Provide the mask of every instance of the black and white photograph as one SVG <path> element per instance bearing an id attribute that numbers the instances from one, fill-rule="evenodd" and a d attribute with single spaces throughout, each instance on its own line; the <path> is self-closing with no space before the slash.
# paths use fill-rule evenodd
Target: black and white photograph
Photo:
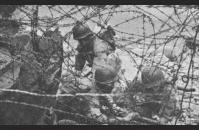
<path id="1" fill-rule="evenodd" d="M 199 5 L 86 5 L 0 5 L 0 125 L 199 125 L 199 11 Z"/>

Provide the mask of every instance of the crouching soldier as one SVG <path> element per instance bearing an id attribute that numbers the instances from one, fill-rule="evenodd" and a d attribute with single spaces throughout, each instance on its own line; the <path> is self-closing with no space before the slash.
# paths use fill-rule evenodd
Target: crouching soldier
<path id="1" fill-rule="evenodd" d="M 138 106 L 136 111 L 137 111 L 141 114 L 139 115 L 146 117 L 156 119 L 162 124 L 167 124 L 172 121 L 177 114 L 179 108 L 179 104 L 177 103 L 176 90 L 172 85 L 170 82 L 166 81 L 163 73 L 160 69 L 153 67 L 147 67 L 142 70 L 141 76 L 141 80 L 143 81 L 134 82 L 131 86 L 133 87 L 134 91 L 135 92 L 133 96 L 136 97 L 136 105 Z"/>
<path id="2" fill-rule="evenodd" d="M 108 95 L 104 96 L 99 96 L 95 94 L 110 94 L 112 93 L 117 94 L 122 93 L 122 92 L 126 86 L 125 85 L 121 80 L 123 80 L 122 76 L 118 73 L 120 73 L 121 61 L 116 56 L 112 55 L 110 55 L 107 60 L 106 65 L 105 64 L 97 69 L 95 72 L 95 75 L 93 80 L 83 77 L 85 78 L 78 78 L 73 75 L 69 73 L 68 74 L 65 79 L 64 83 L 61 84 L 59 90 L 58 89 L 58 94 L 65 93 L 70 93 L 68 94 L 77 93 L 91 93 L 91 97 L 90 95 L 81 96 L 77 96 L 72 98 L 68 97 L 62 97 L 58 98 L 58 101 L 61 106 L 64 110 L 69 110 L 69 108 L 71 112 L 77 112 L 81 114 L 95 119 L 100 122 L 111 122 L 114 117 L 117 117 L 117 119 L 127 121 L 131 119 L 133 117 L 137 115 L 138 114 L 133 113 L 129 113 L 129 111 L 118 106 L 112 96 Z"/>
<path id="3" fill-rule="evenodd" d="M 107 38 L 109 36 L 106 34 L 100 36 L 103 38 L 99 38 L 96 34 L 95 36 L 94 34 L 88 26 L 89 25 L 84 24 L 80 22 L 76 22 L 78 23 L 73 27 L 72 31 L 73 33 L 73 38 L 79 42 L 78 46 L 76 49 L 78 53 L 75 58 L 75 69 L 79 72 L 77 73 L 81 73 L 82 70 L 87 60 L 87 63 L 88 61 L 90 67 L 94 67 L 93 66 L 94 63 L 96 65 L 101 64 L 97 62 L 102 60 L 102 58 L 106 58 L 110 53 L 112 53 L 115 48 L 113 45 L 108 43 L 112 43 L 113 40 L 109 40 L 114 38 Z M 113 33 L 113 29 L 107 29 L 110 31 L 106 31 L 106 33 L 110 32 L 110 36 L 112 37 L 114 35 Z M 102 40 L 104 38 L 108 40 Z M 109 41 L 111 42 L 106 42 Z"/>
<path id="4" fill-rule="evenodd" d="M 127 86 L 126 85 L 123 80 L 125 80 L 122 78 L 124 78 L 121 73 L 121 60 L 115 55 L 109 55 L 107 59 L 107 60 L 106 64 L 102 65 L 103 66 L 97 68 L 94 75 L 95 82 L 94 83 L 94 87 L 91 92 L 91 93 L 106 94 L 108 95 L 106 95 L 101 96 L 92 98 L 91 101 L 94 100 L 100 107 L 100 112 L 98 113 L 104 113 L 101 115 L 103 115 L 101 119 L 105 120 L 110 121 L 109 119 L 117 119 L 121 121 L 128 121 L 132 119 L 133 117 L 138 116 L 138 113 L 131 112 L 126 109 L 121 107 L 117 105 L 116 101 L 114 97 L 115 96 L 120 97 L 121 95 L 125 90 Z M 91 110 L 91 114 L 96 115 L 96 112 L 94 111 L 92 112 Z M 114 96 L 108 94 L 115 94 Z M 94 106 L 94 104 L 91 105 Z"/>

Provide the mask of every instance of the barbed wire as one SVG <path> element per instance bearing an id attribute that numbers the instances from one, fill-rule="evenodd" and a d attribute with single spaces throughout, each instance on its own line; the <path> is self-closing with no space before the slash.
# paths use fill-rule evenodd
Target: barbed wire
<path id="1" fill-rule="evenodd" d="M 137 77 L 145 63 L 151 63 L 151 64 L 159 67 L 166 68 L 165 71 L 170 77 L 174 74 L 167 71 L 175 67 L 173 66 L 166 65 L 166 63 L 161 63 L 164 55 L 165 47 L 172 42 L 174 43 L 172 47 L 172 52 L 175 52 L 174 48 L 178 46 L 179 39 L 183 39 L 185 41 L 187 37 L 193 36 L 190 30 L 192 27 L 191 22 L 194 20 L 196 24 L 198 10 L 195 10 L 188 14 L 189 8 L 179 12 L 177 6 L 171 14 L 168 14 L 161 9 L 165 6 L 154 6 L 154 10 L 158 11 L 162 15 L 167 18 L 163 19 L 152 13 L 141 6 L 136 5 L 131 7 L 119 7 L 108 5 L 102 8 L 96 6 L 92 7 L 88 6 L 69 6 L 71 7 L 66 9 L 59 5 L 51 6 L 46 6 L 50 13 L 49 17 L 38 16 L 38 29 L 43 32 L 49 28 L 63 27 L 67 30 L 64 36 L 62 36 L 63 40 L 63 45 L 67 46 L 68 50 L 63 51 L 64 58 L 63 65 L 67 66 L 67 68 L 74 76 L 74 72 L 72 69 L 74 65 L 75 47 L 71 37 L 72 32 L 69 29 L 78 21 L 82 22 L 87 23 L 97 24 L 104 29 L 106 24 L 110 24 L 112 19 L 118 15 L 125 15 L 130 17 L 118 22 L 114 21 L 115 25 L 111 25 L 118 36 L 115 40 L 117 48 L 123 52 L 126 52 L 135 65 L 135 67 L 137 70 L 135 78 Z M 52 97 L 54 98 L 59 97 L 63 97 L 67 96 L 71 97 L 78 96 L 121 96 L 121 94 L 107 94 L 87 93 L 65 94 L 54 95 L 52 94 L 44 94 L 32 93 L 27 91 L 6 89 L 0 89 L 0 91 L 9 92 L 13 92 L 35 96 Z M 195 49 L 194 51 L 191 51 L 191 56 L 186 56 L 191 58 L 189 63 L 188 72 L 181 72 L 183 60 L 183 58 L 186 52 L 182 51 L 179 55 L 179 59 L 176 72 L 174 75 L 177 77 L 184 75 L 188 75 L 188 77 L 194 77 L 194 67 L 196 60 L 192 59 L 197 53 Z M 32 18 L 32 10 L 27 7 L 23 7 L 19 9 L 26 16 L 19 20 L 19 23 L 25 26 L 30 27 Z M 141 33 L 137 33 L 133 31 L 129 33 L 129 30 L 123 30 L 119 28 L 121 27 L 140 20 L 142 20 L 142 27 L 138 27 Z M 155 61 L 156 55 L 151 55 L 150 49 L 156 51 L 161 48 L 163 48 L 159 62 Z M 140 47 L 143 53 L 140 54 L 128 47 L 133 47 L 135 46 Z M 188 78 L 187 82 L 184 88 L 185 90 L 189 85 L 189 80 L 192 78 Z M 181 111 L 184 98 L 185 92 L 184 91 L 181 101 Z M 196 49 L 196 34 L 193 43 Z M 29 63 L 29 61 L 24 60 L 18 62 L 22 63 Z M 181 18 L 186 12 L 187 14 L 185 18 L 181 19 Z M 191 88 L 193 87 L 195 81 L 191 80 L 192 81 Z M 156 26 L 156 22 L 160 22 L 160 26 Z M 46 68 L 39 68 L 44 72 Z M 187 48 L 183 44 L 183 49 Z M 137 59 L 142 60 L 139 63 Z M 189 103 L 191 103 L 191 99 L 190 97 Z M 147 30 L 153 30 L 151 32 Z M 176 13 L 175 9 L 178 10 Z M 178 117 L 176 121 L 177 124 Z M 190 72 L 191 67 L 192 71 Z M 176 84 L 174 81 L 174 85 Z M 170 32 L 171 34 L 167 33 Z"/>

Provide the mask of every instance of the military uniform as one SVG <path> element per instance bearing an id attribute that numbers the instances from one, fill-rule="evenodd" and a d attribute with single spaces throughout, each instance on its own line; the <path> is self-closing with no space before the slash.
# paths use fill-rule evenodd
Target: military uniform
<path id="1" fill-rule="evenodd" d="M 94 65 L 98 65 L 100 64 L 99 61 L 101 61 L 102 58 L 106 58 L 107 55 L 110 54 L 111 51 L 116 50 L 111 48 L 113 47 L 109 45 L 112 45 L 110 44 L 104 40 L 101 39 L 94 35 L 92 31 L 90 29 L 86 24 L 78 23 L 77 24 L 73 29 L 72 28 L 73 34 L 74 39 L 79 41 L 79 44 L 77 48 L 78 54 L 76 55 L 75 66 L 76 70 L 80 71 L 82 70 L 84 66 L 86 61 L 88 62 L 90 67 L 92 67 L 94 63 Z M 81 41 L 82 39 L 87 40 L 85 44 L 84 45 Z M 107 39 L 105 34 L 100 37 L 105 38 Z"/>
<path id="2" fill-rule="evenodd" d="M 115 75 L 117 75 L 120 69 L 119 65 L 120 66 L 122 62 L 113 56 L 108 56 L 109 53 L 110 55 L 111 50 L 111 46 L 105 41 L 100 39 L 100 38 L 94 36 L 91 31 L 86 25 L 78 24 L 73 28 L 73 36 L 75 40 L 79 40 L 80 44 L 78 45 L 77 50 L 79 52 L 76 56 L 75 67 L 75 69 L 81 71 L 84 67 L 86 60 L 93 68 L 94 79 L 90 81 L 87 85 L 91 87 L 85 87 L 87 88 L 85 92 L 94 93 L 92 94 L 99 93 L 111 93 L 115 85 L 114 85 L 116 81 L 112 79 L 111 84 L 112 85 L 108 91 L 104 90 L 102 90 L 102 87 L 99 87 L 99 83 L 96 78 L 95 74 L 96 74 L 95 70 L 100 69 L 104 71 L 106 71 L 107 70 L 102 68 L 107 66 L 109 66 L 108 70 L 111 66 L 113 68 L 110 69 L 115 71 L 113 77 L 119 81 L 116 77 L 119 77 Z M 64 108 L 71 111 L 77 110 L 80 113 L 99 120 L 100 121 L 107 121 L 107 117 L 102 112 L 100 109 L 101 105 L 103 105 L 114 111 L 115 114 L 120 112 L 118 111 L 122 111 L 114 102 L 113 98 L 109 96 L 105 97 L 87 96 L 78 96 L 72 99 L 78 99 L 76 100 L 69 100 L 72 98 L 59 98 L 59 100 L 62 99 L 62 104 L 66 104 L 70 106 L 70 108 Z M 82 92 L 82 91 L 81 87 L 79 90 L 79 87 L 82 82 L 81 78 L 78 78 L 71 73 L 70 72 L 65 80 L 66 86 L 64 84 L 60 84 L 60 87 L 58 93 L 75 93 Z M 71 107 L 69 104 L 68 100 L 72 101 L 71 102 Z M 85 38 L 88 38 L 89 40 L 85 40 Z M 84 41 L 83 42 L 80 40 L 84 39 Z M 100 84 L 104 81 L 100 82 Z M 77 108 L 80 107 L 79 109 Z"/>
<path id="3" fill-rule="evenodd" d="M 156 116 L 160 119 L 157 120 L 164 120 L 163 124 L 164 123 L 167 123 L 171 121 L 177 114 L 179 107 L 176 96 L 176 90 L 172 85 L 171 83 L 164 80 L 164 76 L 162 72 L 158 69 L 154 67 L 148 68 L 143 69 L 142 74 L 142 82 L 137 81 L 132 84 L 131 87 L 134 87 L 132 91 L 134 91 L 133 94 L 135 100 L 137 100 L 133 103 L 137 106 L 135 108 L 140 114 L 142 116 L 150 118 L 155 118 Z"/>
<path id="4" fill-rule="evenodd" d="M 77 77 L 71 73 L 66 74 L 65 78 L 63 78 L 65 83 L 60 84 L 60 86 L 58 94 L 63 93 L 67 93 L 69 94 L 87 92 L 94 94 L 109 94 L 113 93 L 116 94 L 120 94 L 125 90 L 123 90 L 125 86 L 121 82 L 122 79 L 120 75 L 118 75 L 119 73 L 121 62 L 116 56 L 109 55 L 108 60 L 107 58 L 106 66 L 100 67 L 96 70 L 94 79 L 82 78 Z M 120 107 L 116 104 L 115 99 L 118 99 L 108 95 L 106 96 L 86 96 L 66 97 L 62 97 L 58 98 L 58 102 L 62 104 L 68 104 L 66 105 L 71 107 L 70 108 L 65 107 L 64 109 L 63 105 L 59 107 L 63 107 L 63 109 L 68 110 L 72 112 L 76 112 L 74 110 L 78 111 L 78 113 L 89 116 L 89 117 L 94 118 L 100 121 L 107 121 L 107 117 L 126 116 L 128 112 L 124 109 Z M 123 89 L 121 88 L 122 84 L 124 86 Z"/>
<path id="5" fill-rule="evenodd" d="M 78 55 L 76 55 L 75 65 L 75 69 L 79 71 L 81 71 L 82 70 L 84 66 L 86 61 L 89 63 L 89 67 L 90 65 L 93 69 L 93 77 L 95 77 L 95 70 L 104 66 L 106 66 L 107 55 L 109 54 L 111 50 L 111 46 L 105 41 L 101 39 L 96 36 L 95 37 L 89 27 L 85 24 L 77 23 L 77 24 L 73 29 L 73 36 L 75 40 L 79 40 L 79 44 L 80 43 L 77 48 L 78 53 L 79 51 Z M 98 98 L 96 97 L 86 97 L 86 98 L 89 103 L 88 113 L 91 117 L 94 115 L 98 116 L 102 115 L 101 111 L 100 110 L 100 103 Z M 95 84 L 93 84 L 93 85 L 91 88 L 90 93 L 97 93 L 99 92 L 95 86 L 94 88 Z M 85 44 L 81 43 L 81 39 L 86 39 L 84 38 L 88 38 L 86 42 L 84 43 Z M 105 120 L 105 116 L 102 116 L 102 120 Z"/>
<path id="6" fill-rule="evenodd" d="M 123 78 L 121 75 L 120 71 L 121 69 L 121 62 L 119 58 L 115 56 L 112 55 L 107 58 L 104 66 L 101 66 L 96 69 L 95 74 L 95 84 L 93 89 L 94 93 L 109 94 L 122 94 L 127 86 L 124 86 L 127 84 L 122 84 Z M 116 101 L 120 96 L 121 95 L 114 96 L 115 97 L 108 95 L 104 96 L 101 96 L 93 98 L 93 100 L 99 104 L 101 112 L 103 113 L 110 118 L 110 117 L 114 118 L 118 116 L 123 117 L 127 116 L 128 111 L 124 108 L 121 108 L 121 107 L 117 105 Z"/>
<path id="7" fill-rule="evenodd" d="M 93 48 L 93 44 L 89 44 L 88 46 L 83 46 L 79 44 L 76 50 L 78 51 L 78 53 L 75 57 L 75 69 L 78 70 L 82 70 L 87 60 L 88 64 L 89 62 L 89 67 L 92 67 L 93 63 L 94 55 Z"/>

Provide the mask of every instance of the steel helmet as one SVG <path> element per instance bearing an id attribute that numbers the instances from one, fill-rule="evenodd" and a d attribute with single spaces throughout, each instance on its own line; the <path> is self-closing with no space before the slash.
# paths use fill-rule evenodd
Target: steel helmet
<path id="1" fill-rule="evenodd" d="M 103 67 L 101 68 L 96 70 L 95 73 L 95 82 L 96 86 L 101 92 L 105 93 L 109 93 L 113 90 L 115 81 L 117 81 L 118 78 L 117 73 L 117 72 L 112 69 L 108 68 L 103 68 Z"/>
<path id="2" fill-rule="evenodd" d="M 117 75 L 119 71 L 121 68 L 121 61 L 119 57 L 114 53 L 110 54 L 107 58 L 107 60 L 103 66 L 102 64 L 96 69 L 95 76 L 96 80 L 100 82 L 109 83 L 115 81 L 116 78 L 117 80 Z"/>
<path id="3" fill-rule="evenodd" d="M 176 61 L 177 59 L 177 57 L 176 50 L 175 50 L 172 48 L 165 48 L 164 51 L 164 55 L 171 61 Z"/>
<path id="4" fill-rule="evenodd" d="M 142 82 L 145 84 L 149 84 L 154 83 L 161 81 L 165 79 L 164 76 L 163 72 L 158 68 L 156 67 L 146 67 L 142 70 L 141 75 Z"/>
<path id="5" fill-rule="evenodd" d="M 87 24 L 83 24 L 79 22 L 77 22 L 77 24 L 73 27 L 72 31 L 73 33 L 73 37 L 76 41 L 77 40 L 87 37 L 87 36 L 92 34 L 92 31 L 90 29 Z"/>
<path id="6" fill-rule="evenodd" d="M 106 84 L 107 83 L 111 83 L 115 81 L 118 76 L 117 75 L 117 71 L 113 71 L 115 70 L 109 67 L 101 67 L 103 68 L 98 68 L 95 72 L 95 79 L 97 83 Z"/>

